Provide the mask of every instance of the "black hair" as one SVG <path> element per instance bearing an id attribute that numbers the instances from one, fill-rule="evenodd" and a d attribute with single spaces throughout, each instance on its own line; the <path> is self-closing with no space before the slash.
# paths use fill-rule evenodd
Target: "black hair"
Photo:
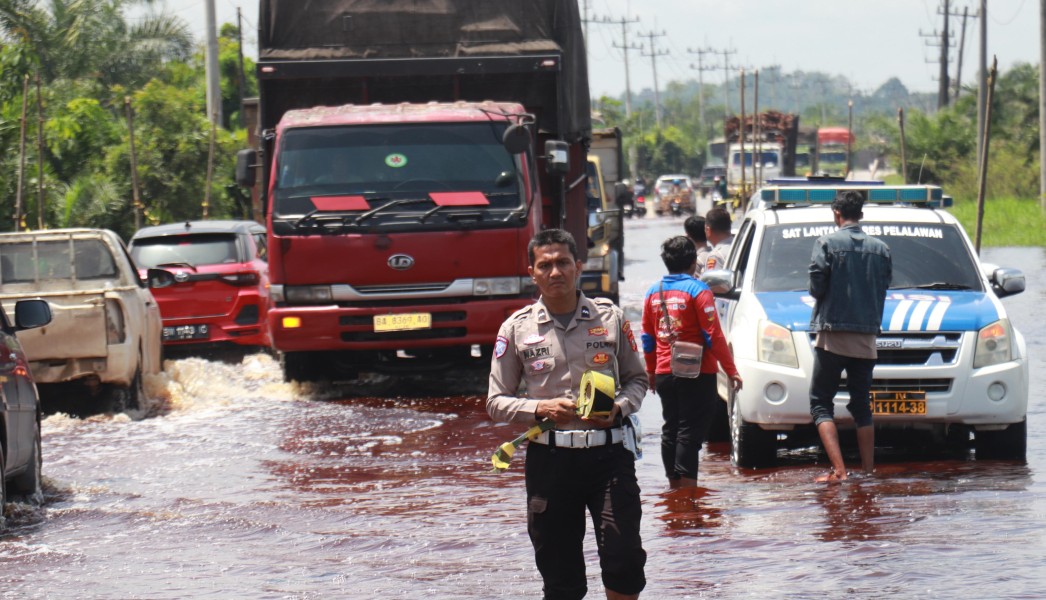
<path id="1" fill-rule="evenodd" d="M 722 233 L 729 234 L 731 227 L 731 217 L 729 212 L 723 207 L 714 207 L 707 212 L 705 219 L 710 230 Z"/>
<path id="2" fill-rule="evenodd" d="M 864 197 L 859 191 L 853 190 L 847 190 L 839 193 L 834 200 L 832 204 L 832 209 L 839 212 L 842 217 L 849 221 L 855 221 L 860 220 L 863 216 L 863 211 Z"/>
<path id="3" fill-rule="evenodd" d="M 696 262 L 697 251 L 692 241 L 688 238 L 684 236 L 675 236 L 665 241 L 662 245 L 661 257 L 670 274 L 689 273 Z"/>
<path id="4" fill-rule="evenodd" d="M 535 262 L 535 248 L 542 246 L 546 246 L 556 244 L 563 244 L 567 246 L 572 256 L 576 261 L 578 256 L 576 243 L 573 236 L 567 231 L 560 229 L 544 229 L 536 234 L 531 240 L 528 245 L 528 254 L 531 267 Z"/>
<path id="5" fill-rule="evenodd" d="M 706 242 L 707 240 L 705 230 L 705 218 L 700 216 L 692 215 L 687 218 L 684 222 L 684 229 L 688 237 L 697 242 Z"/>

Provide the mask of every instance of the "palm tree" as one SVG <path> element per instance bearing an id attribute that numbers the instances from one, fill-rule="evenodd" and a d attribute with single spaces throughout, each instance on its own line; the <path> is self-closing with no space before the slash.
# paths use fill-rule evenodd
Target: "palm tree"
<path id="1" fill-rule="evenodd" d="M 124 11 L 133 6 L 154 4 L 150 0 L 0 0 L 0 39 L 23 45 L 36 64 L 45 83 L 60 79 L 74 79 L 89 78 L 106 87 L 118 84 L 133 88 L 138 87 L 153 77 L 164 63 L 171 60 L 185 60 L 191 56 L 193 39 L 186 23 L 175 16 L 148 14 L 137 24 L 129 25 Z"/>

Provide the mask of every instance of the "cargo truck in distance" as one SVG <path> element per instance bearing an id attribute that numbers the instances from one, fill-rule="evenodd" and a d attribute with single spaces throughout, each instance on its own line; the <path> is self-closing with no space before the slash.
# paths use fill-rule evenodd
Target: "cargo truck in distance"
<path id="1" fill-rule="evenodd" d="M 728 142 L 727 153 L 727 173 L 728 195 L 734 196 L 753 189 L 766 181 L 796 175 L 796 155 L 799 127 L 799 115 L 767 110 L 756 115 L 746 115 L 743 127 L 739 116 L 731 116 L 725 122 L 725 136 Z"/>
<path id="2" fill-rule="evenodd" d="M 362 371 L 405 372 L 447 368 L 461 361 L 488 361 L 501 322 L 536 296 L 528 270 L 527 243 L 543 227 L 564 227 L 576 237 L 581 261 L 586 259 L 586 152 L 592 126 L 581 21 L 576 0 L 533 0 L 493 3 L 480 0 L 447 0 L 438 4 L 362 3 L 349 0 L 303 3 L 296 0 L 261 0 L 259 16 L 259 148 L 239 152 L 236 177 L 242 186 L 259 185 L 267 228 L 271 285 L 270 332 L 287 380 L 350 379 Z"/>
<path id="3" fill-rule="evenodd" d="M 844 127 L 821 127 L 817 131 L 816 160 L 816 172 L 821 175 L 837 176 L 844 177 L 848 175 L 851 167 L 851 159 L 854 137 L 851 131 Z"/>

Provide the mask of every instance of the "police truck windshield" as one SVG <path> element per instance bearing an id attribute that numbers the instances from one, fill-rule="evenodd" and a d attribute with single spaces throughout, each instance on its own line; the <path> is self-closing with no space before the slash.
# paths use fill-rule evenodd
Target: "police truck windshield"
<path id="1" fill-rule="evenodd" d="M 979 271 L 956 226 L 946 224 L 904 223 L 882 223 L 868 222 L 860 224 L 864 231 L 881 239 L 889 246 L 893 265 L 892 289 L 960 289 L 983 290 Z M 830 224 L 802 224 L 798 225 L 782 225 L 767 227 L 759 253 L 754 284 L 756 292 L 803 291 L 808 290 L 808 269 L 816 239 L 835 230 L 835 226 Z"/>
<path id="2" fill-rule="evenodd" d="M 278 150 L 274 200 L 274 218 L 312 222 L 336 216 L 340 228 L 357 226 L 431 228 L 458 226 L 466 213 L 470 222 L 503 222 L 509 214 L 523 207 L 520 179 L 521 160 L 508 152 L 500 140 L 505 124 L 485 122 L 479 123 L 393 124 L 288 129 Z"/>

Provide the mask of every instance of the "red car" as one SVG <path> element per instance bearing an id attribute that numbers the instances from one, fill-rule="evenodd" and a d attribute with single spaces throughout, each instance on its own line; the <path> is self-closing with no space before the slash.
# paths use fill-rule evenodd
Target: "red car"
<path id="1" fill-rule="evenodd" d="M 175 284 L 153 290 L 163 320 L 162 339 L 165 347 L 218 347 L 231 345 L 271 347 L 271 340 L 267 324 L 267 311 L 269 306 L 266 234 L 265 227 L 255 221 L 191 221 L 144 228 L 135 233 L 129 244 L 130 253 L 143 278 L 148 268 L 162 268 L 175 274 Z"/>

